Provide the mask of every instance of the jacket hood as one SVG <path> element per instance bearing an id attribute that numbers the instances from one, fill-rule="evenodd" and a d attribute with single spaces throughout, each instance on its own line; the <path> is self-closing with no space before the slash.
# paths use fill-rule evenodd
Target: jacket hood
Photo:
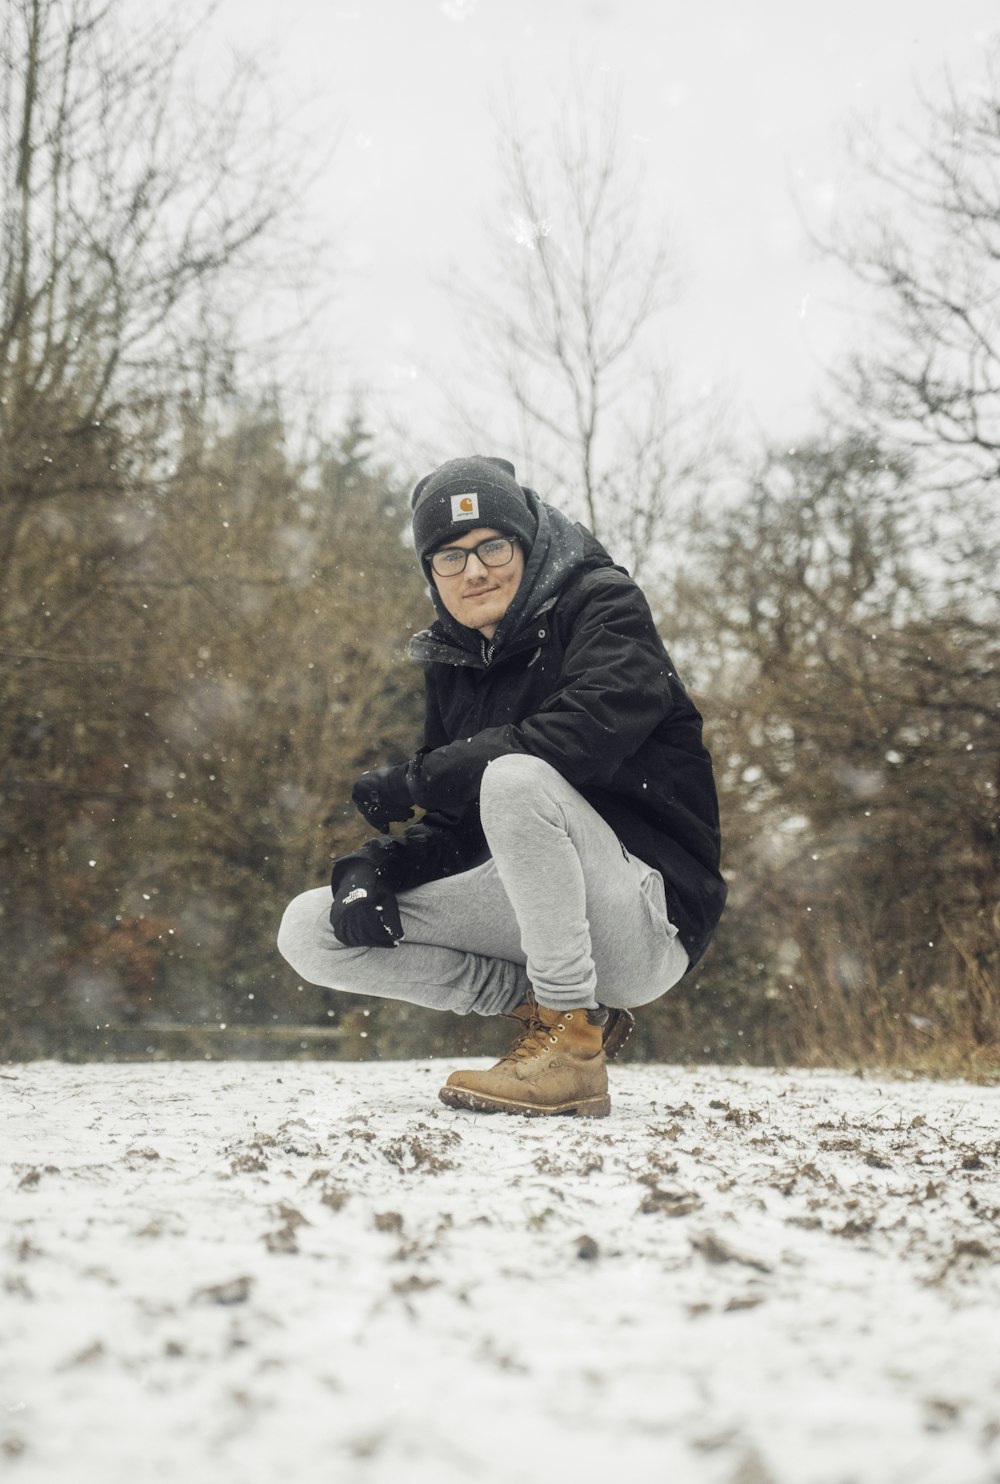
<path id="1" fill-rule="evenodd" d="M 482 666 L 500 655 L 501 651 L 519 638 L 522 630 L 553 602 L 565 585 L 579 573 L 604 567 L 617 567 L 612 557 L 586 526 L 569 520 L 561 511 L 540 499 L 535 492 L 525 487 L 524 491 L 529 508 L 537 521 L 537 533 L 526 558 L 524 575 L 512 601 L 490 641 L 485 641 L 478 631 L 458 623 L 446 609 L 434 584 L 430 590 L 438 617 L 434 625 L 411 638 L 409 649 L 410 657 L 425 662 L 430 659 Z"/>

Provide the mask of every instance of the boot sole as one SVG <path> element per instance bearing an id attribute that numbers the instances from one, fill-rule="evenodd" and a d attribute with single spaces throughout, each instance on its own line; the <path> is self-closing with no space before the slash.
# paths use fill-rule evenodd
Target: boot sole
<path id="1" fill-rule="evenodd" d="M 571 1101 L 557 1105 L 542 1106 L 482 1095 L 460 1088 L 446 1086 L 440 1089 L 439 1097 L 442 1102 L 451 1107 L 468 1111 L 488 1113 L 501 1113 L 531 1117 L 562 1115 L 571 1115 L 596 1118 L 610 1116 L 610 1097 L 606 1095 Z"/>
<path id="2" fill-rule="evenodd" d="M 635 1016 L 627 1009 L 610 1009 L 608 1020 L 604 1029 L 603 1048 L 605 1059 L 608 1063 L 616 1058 L 635 1027 Z"/>

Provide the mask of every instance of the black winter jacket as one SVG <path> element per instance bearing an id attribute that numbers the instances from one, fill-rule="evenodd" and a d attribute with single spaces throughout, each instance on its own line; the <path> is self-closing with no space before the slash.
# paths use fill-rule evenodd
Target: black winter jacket
<path id="1" fill-rule="evenodd" d="M 357 856 L 371 860 L 396 892 L 473 867 L 489 855 L 478 814 L 479 781 L 490 760 L 511 752 L 541 757 L 566 778 L 612 827 L 624 847 L 663 874 L 668 911 L 694 966 L 707 946 L 723 908 L 727 890 L 720 874 L 719 816 L 710 756 L 703 744 L 701 717 L 687 694 L 662 643 L 643 593 L 591 535 L 529 493 L 540 527 L 518 593 L 490 643 L 453 621 L 438 602 L 439 621 L 411 641 L 411 655 L 425 664 L 425 741 L 408 773 L 411 793 L 428 814 L 401 837 L 372 840 L 334 866 L 334 879 Z"/>

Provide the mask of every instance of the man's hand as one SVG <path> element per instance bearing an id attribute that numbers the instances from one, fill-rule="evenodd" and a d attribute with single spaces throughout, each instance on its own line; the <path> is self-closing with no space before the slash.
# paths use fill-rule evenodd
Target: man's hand
<path id="1" fill-rule="evenodd" d="M 406 782 L 407 763 L 377 769 L 361 774 L 352 791 L 353 802 L 369 824 L 382 833 L 388 833 L 391 821 L 401 822 L 413 818 L 413 800 Z"/>
<path id="2" fill-rule="evenodd" d="M 375 868 L 369 862 L 358 860 L 341 876 L 334 889 L 330 920 L 335 937 L 347 947 L 395 947 L 403 932 L 397 900 L 392 891 L 382 883 Z"/>

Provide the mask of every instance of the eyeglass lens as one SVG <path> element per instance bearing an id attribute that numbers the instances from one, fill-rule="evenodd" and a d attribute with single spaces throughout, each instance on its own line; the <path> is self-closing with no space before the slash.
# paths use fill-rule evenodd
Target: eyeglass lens
<path id="1" fill-rule="evenodd" d="M 454 547 L 445 549 L 434 554 L 431 560 L 432 569 L 440 576 L 458 575 L 465 570 L 469 553 L 474 553 L 486 567 L 496 567 L 505 565 L 512 560 L 514 548 L 510 540 L 503 537 L 492 537 L 469 549 Z"/>

